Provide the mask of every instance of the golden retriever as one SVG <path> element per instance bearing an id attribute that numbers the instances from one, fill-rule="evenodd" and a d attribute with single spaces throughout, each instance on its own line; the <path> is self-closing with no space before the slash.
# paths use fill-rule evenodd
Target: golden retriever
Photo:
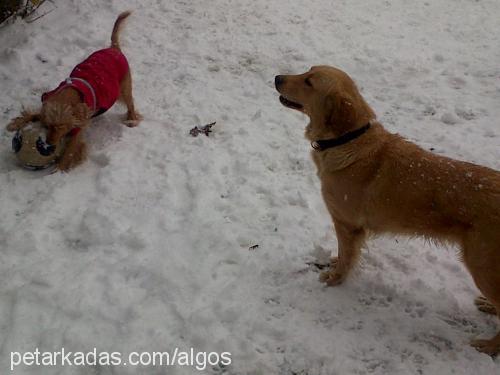
<path id="1" fill-rule="evenodd" d="M 24 111 L 7 125 L 7 130 L 16 131 L 34 121 L 40 121 L 48 130 L 47 142 L 52 145 L 57 145 L 64 136 L 68 140 L 63 154 L 57 161 L 57 169 L 66 171 L 82 163 L 86 157 L 86 145 L 83 140 L 81 130 L 89 125 L 91 118 L 103 113 L 112 106 L 118 98 L 127 105 L 127 114 L 125 124 L 130 127 L 137 126 L 142 117 L 135 109 L 132 93 L 132 79 L 127 60 L 120 47 L 119 36 L 123 22 L 132 12 L 127 11 L 120 14 L 116 20 L 112 31 L 110 47 L 95 52 L 80 64 L 75 67 L 68 78 L 55 89 L 42 95 L 42 106 L 39 112 Z"/>
<path id="2" fill-rule="evenodd" d="M 500 315 L 500 173 L 488 168 L 436 155 L 427 151 L 396 134 L 389 133 L 377 120 L 374 112 L 362 97 L 352 79 L 343 71 L 329 66 L 318 66 L 301 75 L 280 75 L 275 77 L 275 83 L 282 105 L 303 112 L 311 119 L 304 134 L 314 147 L 311 153 L 320 179 L 323 198 L 333 220 L 338 242 L 338 257 L 333 258 L 329 270 L 321 274 L 320 279 L 331 287 L 342 283 L 359 260 L 361 247 L 369 235 L 386 233 L 413 236 L 422 236 L 437 242 L 457 244 L 461 251 L 461 256 L 475 283 L 484 296 L 475 300 L 480 311 Z M 489 340 L 474 340 L 471 344 L 479 351 L 493 355 L 500 353 L 500 332 Z"/>

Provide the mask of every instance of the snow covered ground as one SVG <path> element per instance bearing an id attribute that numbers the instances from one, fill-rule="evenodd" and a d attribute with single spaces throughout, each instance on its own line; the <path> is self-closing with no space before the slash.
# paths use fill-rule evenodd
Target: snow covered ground
<path id="1" fill-rule="evenodd" d="M 369 242 L 360 271 L 340 288 L 326 288 L 319 283 L 317 270 L 306 263 L 326 259 L 336 244 L 303 133 L 306 118 L 280 106 L 272 83 L 276 73 L 301 72 L 318 63 L 339 66 L 352 75 L 386 127 L 436 152 L 500 169 L 500 35 L 498 27 L 499 0 L 435 0 L 426 2 L 403 0 L 274 1 L 256 0 L 167 1 L 163 0 L 55 0 L 56 9 L 31 25 L 19 21 L 0 30 L 0 125 L 17 115 L 22 105 L 37 106 L 40 94 L 55 85 L 87 54 L 108 44 L 115 15 L 126 9 L 135 10 L 122 34 L 122 44 L 133 70 L 136 103 L 146 120 L 136 129 L 119 124 L 124 110 L 118 106 L 97 120 L 88 133 L 90 160 L 69 174 L 25 171 L 17 167 L 10 149 L 11 134 L 0 130 L 0 374 L 9 374 L 11 351 L 47 350 L 132 352 L 195 348 L 200 351 L 231 351 L 233 362 L 230 367 L 211 366 L 203 373 L 237 375 L 247 374 L 312 375 L 359 374 L 500 374 L 500 361 L 479 353 L 467 345 L 471 338 L 493 336 L 499 321 L 476 310 L 472 302 L 478 292 L 453 249 L 436 248 L 419 240 L 384 238 Z M 14 374 L 195 374 L 197 370 L 187 367 L 17 367 Z M 188 129 L 217 120 L 211 137 L 190 138 Z M 41 12 L 55 6 L 47 2 Z"/>

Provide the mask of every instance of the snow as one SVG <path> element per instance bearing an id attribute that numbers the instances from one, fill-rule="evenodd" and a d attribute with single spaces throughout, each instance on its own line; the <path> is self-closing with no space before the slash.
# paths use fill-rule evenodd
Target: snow
<path id="1" fill-rule="evenodd" d="M 453 249 L 439 248 L 418 239 L 380 238 L 369 242 L 359 271 L 342 286 L 328 289 L 319 283 L 317 270 L 306 263 L 325 260 L 337 245 L 321 196 L 307 141 L 302 137 L 307 118 L 282 107 L 273 86 L 274 75 L 290 72 L 301 73 L 312 65 L 327 64 L 343 68 L 354 78 L 386 127 L 438 153 L 499 169 L 500 59 L 498 24 L 500 4 L 497 0 L 371 1 L 352 0 L 299 2 L 258 0 L 166 1 L 154 0 L 66 1 L 45 4 L 56 9 L 30 25 L 19 21 L 0 30 L 1 125 L 17 115 L 22 106 L 37 106 L 41 93 L 53 88 L 88 54 L 108 45 L 113 21 L 121 10 L 134 10 L 120 39 L 133 71 L 135 103 L 146 119 L 132 130 L 120 124 L 125 109 L 117 106 L 96 120 L 87 133 L 90 160 L 68 174 L 20 170 L 10 149 L 11 133 L 0 131 L 0 373 L 8 373 L 11 351 L 55 350 L 139 352 L 194 348 L 200 351 L 231 351 L 233 362 L 228 368 L 210 367 L 204 373 L 307 375 L 360 374 L 500 374 L 500 361 L 477 352 L 467 344 L 471 338 L 494 336 L 499 321 L 476 310 L 472 300 L 479 294 Z M 199 372 L 191 367 L 17 367 L 14 374 L 191 374 Z M 189 129 L 217 121 L 210 136 L 190 137 Z"/>

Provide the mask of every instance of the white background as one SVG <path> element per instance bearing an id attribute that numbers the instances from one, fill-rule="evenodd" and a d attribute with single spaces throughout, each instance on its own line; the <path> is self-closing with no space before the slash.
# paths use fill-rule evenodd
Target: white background
<path id="1" fill-rule="evenodd" d="M 302 137 L 307 118 L 280 106 L 272 81 L 278 73 L 301 73 L 316 64 L 336 65 L 350 73 L 386 127 L 437 153 L 500 169 L 499 145 L 500 77 L 499 0 L 359 1 L 213 0 L 209 1 L 97 0 L 54 1 L 58 8 L 32 24 L 19 22 L 0 30 L 0 123 L 5 124 L 25 106 L 38 106 L 41 93 L 55 87 L 87 54 L 108 45 L 112 25 L 119 11 L 134 9 L 122 35 L 122 45 L 132 67 L 136 102 L 146 121 L 132 130 L 120 124 L 124 109 L 117 105 L 88 129 L 89 161 L 68 174 L 24 171 L 18 167 L 10 149 L 11 134 L 0 132 L 0 366 L 7 371 L 10 351 L 65 350 L 162 351 L 175 347 L 194 347 L 200 351 L 231 351 L 234 360 L 231 368 L 206 370 L 210 374 L 334 375 L 339 374 L 500 374 L 500 362 L 469 348 L 469 339 L 494 336 L 498 329 L 497 318 L 477 312 L 472 301 L 479 294 L 453 249 L 438 248 L 418 240 L 383 238 L 369 242 L 360 270 L 342 287 L 326 288 L 317 281 L 318 273 L 305 263 L 325 259 L 337 244 L 321 199 L 307 141 Z M 195 369 L 125 368 L 22 368 L 14 374 L 192 374 Z M 189 137 L 190 128 L 217 120 L 211 137 Z M 47 2 L 41 12 L 55 7 Z"/>

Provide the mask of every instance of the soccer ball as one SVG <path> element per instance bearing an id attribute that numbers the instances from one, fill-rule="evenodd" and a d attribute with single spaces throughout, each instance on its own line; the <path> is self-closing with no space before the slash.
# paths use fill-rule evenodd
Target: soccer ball
<path id="1" fill-rule="evenodd" d="M 57 145 L 51 145 L 46 142 L 47 134 L 47 129 L 37 122 L 33 122 L 28 124 L 28 125 L 17 131 L 12 141 L 12 146 L 17 158 L 23 167 L 33 170 L 37 170 L 44 169 L 52 165 L 62 153 L 64 148 L 64 142 L 61 142 Z"/>

